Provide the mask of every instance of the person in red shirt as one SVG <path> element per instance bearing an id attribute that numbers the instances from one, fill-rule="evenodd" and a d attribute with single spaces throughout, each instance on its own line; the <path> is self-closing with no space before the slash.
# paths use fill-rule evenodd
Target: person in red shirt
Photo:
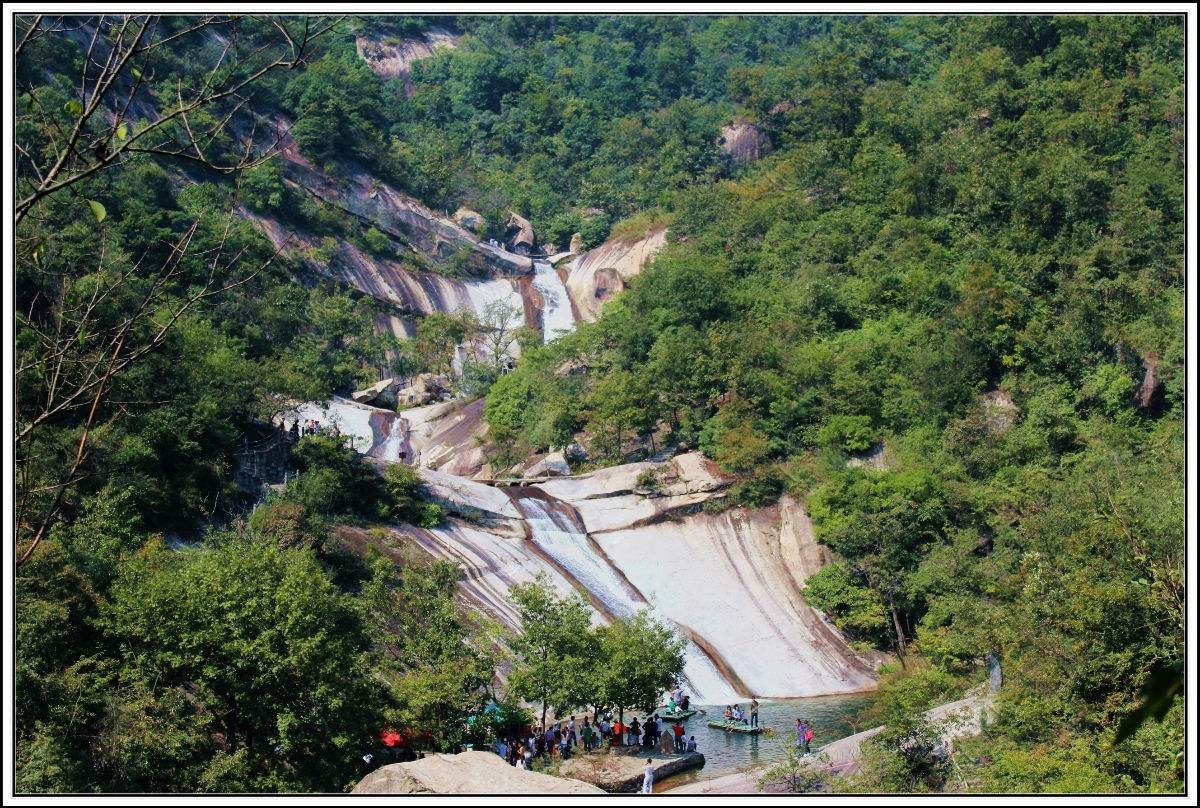
<path id="1" fill-rule="evenodd" d="M 684 743 L 683 739 L 684 731 L 681 721 L 680 723 L 675 723 L 672 729 L 675 737 L 675 749 L 676 753 L 682 753 L 684 750 Z"/>

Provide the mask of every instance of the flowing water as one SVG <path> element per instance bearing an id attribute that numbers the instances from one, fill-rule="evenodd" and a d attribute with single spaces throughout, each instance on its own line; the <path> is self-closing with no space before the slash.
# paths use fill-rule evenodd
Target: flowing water
<path id="1" fill-rule="evenodd" d="M 873 693 L 774 700 L 760 700 L 760 725 L 775 731 L 771 734 L 745 735 L 707 727 L 707 722 L 715 717 L 719 720 L 725 705 L 704 707 L 707 713 L 693 716 L 684 723 L 685 737 L 695 736 L 698 750 L 706 756 L 703 768 L 688 771 L 662 781 L 661 788 L 665 790 L 690 782 L 709 779 L 760 766 L 769 766 L 785 759 L 795 743 L 794 726 L 797 718 L 808 719 L 816 732 L 811 745 L 813 750 L 866 728 L 855 723 L 864 709 L 873 702 Z M 747 703 L 742 701 L 743 709 L 748 709 Z M 657 782 L 655 791 L 661 790 Z"/>
<path id="2" fill-rule="evenodd" d="M 575 323 L 570 300 L 565 286 L 553 266 L 548 261 L 534 261 L 534 269 L 533 286 L 539 291 L 543 299 L 542 317 L 544 342 L 548 343 L 557 337 L 574 329 Z"/>
<path id="3" fill-rule="evenodd" d="M 537 496 L 520 496 L 517 505 L 529 527 L 531 542 L 596 600 L 611 617 L 630 616 L 643 609 L 654 611 L 653 607 L 612 564 L 586 532 L 574 509 L 538 490 Z M 720 672 L 712 660 L 694 641 L 688 640 L 685 650 L 685 665 L 684 672 L 696 700 L 712 701 L 731 700 L 739 697 L 735 689 Z"/>

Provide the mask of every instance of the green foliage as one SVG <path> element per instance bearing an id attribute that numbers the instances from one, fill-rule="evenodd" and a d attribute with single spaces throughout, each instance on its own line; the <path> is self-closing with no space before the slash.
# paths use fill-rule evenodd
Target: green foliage
<path id="1" fill-rule="evenodd" d="M 594 682 L 595 692 L 591 702 L 615 707 L 623 717 L 624 709 L 654 710 L 662 693 L 678 682 L 683 673 L 685 640 L 670 626 L 657 620 L 646 610 L 629 617 L 624 617 L 598 629 L 599 663 L 591 674 L 600 681 Z"/>
<path id="2" fill-rule="evenodd" d="M 509 594 L 520 615 L 521 630 L 509 643 L 515 657 L 510 681 L 513 692 L 522 699 L 541 706 L 540 723 L 545 726 L 547 709 L 553 707 L 557 714 L 573 706 L 585 704 L 588 696 L 595 693 L 594 662 L 597 657 L 596 638 L 590 627 L 590 608 L 580 595 L 575 593 L 566 598 L 560 598 L 547 577 L 541 574 L 534 581 L 512 587 Z"/>
<path id="3" fill-rule="evenodd" d="M 445 516 L 443 509 L 438 504 L 424 501 L 421 495 L 423 482 L 419 474 L 413 467 L 403 464 L 394 464 L 389 466 L 384 476 L 386 488 L 390 497 L 390 513 L 392 517 L 416 524 L 424 528 L 433 528 L 441 523 Z"/>
<path id="4" fill-rule="evenodd" d="M 356 751 L 377 725 L 386 696 L 369 675 L 366 656 L 367 637 L 350 599 L 336 591 L 310 556 L 300 551 L 233 542 L 205 552 L 177 553 L 154 547 L 124 565 L 103 615 L 104 626 L 121 645 L 121 684 L 132 689 L 122 694 L 115 732 L 130 748 L 117 750 L 130 762 L 152 748 L 161 759 L 148 761 L 121 790 L 197 789 L 219 753 L 201 733 L 219 732 L 223 740 L 219 754 L 238 757 L 237 764 L 204 785 L 224 790 L 288 790 L 350 783 L 356 772 Z M 162 721 L 189 734 L 165 744 L 153 727 Z M 124 726 L 125 720 L 144 724 L 144 741 Z M 195 714 L 195 720 L 179 725 L 181 714 Z M 161 765 L 170 759 L 181 768 L 175 771 Z M 141 774 L 165 779 L 143 781 Z"/>
<path id="5" fill-rule="evenodd" d="M 880 598 L 842 563 L 835 563 L 826 566 L 806 579 L 803 596 L 809 604 L 830 616 L 838 627 L 852 638 L 862 638 L 875 643 L 884 644 L 887 640 L 891 629 L 888 615 Z"/>

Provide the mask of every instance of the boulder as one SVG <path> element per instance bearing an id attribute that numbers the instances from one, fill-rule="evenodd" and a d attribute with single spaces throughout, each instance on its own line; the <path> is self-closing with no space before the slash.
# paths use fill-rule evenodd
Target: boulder
<path id="1" fill-rule="evenodd" d="M 354 392 L 351 397 L 353 401 L 364 404 L 370 404 L 375 402 L 389 392 L 395 383 L 395 378 L 389 378 L 380 381 L 370 387 Z"/>
<path id="2" fill-rule="evenodd" d="M 569 476 L 571 472 L 563 451 L 550 453 L 524 471 L 523 477 L 530 478 L 553 476 Z"/>
<path id="3" fill-rule="evenodd" d="M 478 233 L 481 232 L 484 226 L 484 218 L 479 212 L 463 207 L 459 207 L 455 212 L 452 217 L 455 222 L 466 229 L 472 230 Z"/>
<path id="4" fill-rule="evenodd" d="M 398 405 L 406 407 L 422 406 L 438 400 L 451 389 L 449 382 L 446 378 L 427 373 L 418 375 L 411 385 L 396 391 L 395 396 Z"/>
<path id="5" fill-rule="evenodd" d="M 456 754 L 434 754 L 415 761 L 392 764 L 380 768 L 364 777 L 351 791 L 355 794 L 603 794 L 602 788 L 584 782 L 525 770 L 509 765 L 493 752 L 469 751 Z"/>
<path id="6" fill-rule="evenodd" d="M 583 249 L 583 243 L 581 233 L 574 233 L 571 237 L 569 245 L 569 252 L 579 254 Z"/>
<path id="7" fill-rule="evenodd" d="M 664 756 L 656 753 L 652 755 L 639 751 L 633 754 L 615 753 L 575 757 L 560 764 L 559 770 L 562 776 L 594 784 L 609 793 L 636 793 L 641 789 L 646 758 L 651 756 L 655 783 L 680 772 L 705 766 L 705 757 L 697 751 L 681 755 Z"/>
<path id="8" fill-rule="evenodd" d="M 515 212 L 511 211 L 508 223 L 509 234 L 506 240 L 510 250 L 519 254 L 528 255 L 535 247 L 535 234 L 531 223 L 526 219 Z"/>
<path id="9" fill-rule="evenodd" d="M 766 138 L 756 126 L 744 121 L 735 121 L 721 128 L 720 143 L 722 151 L 731 157 L 735 163 L 743 164 L 757 160 L 765 149 L 767 142 Z"/>

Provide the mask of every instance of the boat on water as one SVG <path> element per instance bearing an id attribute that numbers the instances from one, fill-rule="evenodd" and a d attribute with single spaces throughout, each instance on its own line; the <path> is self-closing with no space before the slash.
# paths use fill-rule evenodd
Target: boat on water
<path id="1" fill-rule="evenodd" d="M 683 721 L 697 714 L 698 710 L 688 710 L 671 712 L 667 711 L 661 711 L 657 714 L 665 721 L 670 722 L 678 722 Z"/>
<path id="2" fill-rule="evenodd" d="M 758 726 L 752 726 L 743 722 L 721 720 L 707 722 L 708 727 L 746 734 L 760 734 L 764 731 L 764 727 Z"/>

